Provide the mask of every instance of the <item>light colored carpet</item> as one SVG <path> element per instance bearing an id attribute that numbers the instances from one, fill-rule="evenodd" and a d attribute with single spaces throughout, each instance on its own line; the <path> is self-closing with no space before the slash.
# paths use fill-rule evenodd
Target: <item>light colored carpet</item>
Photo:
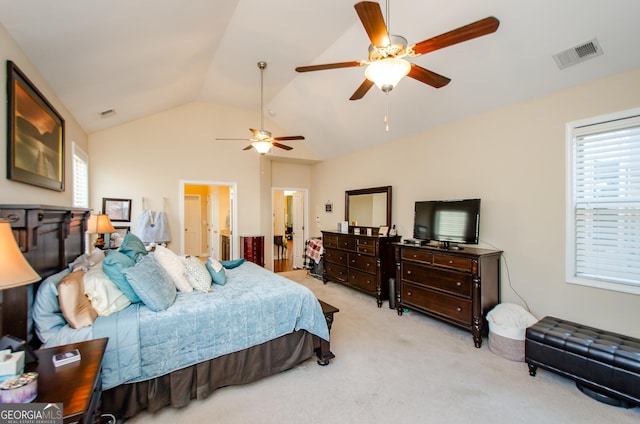
<path id="1" fill-rule="evenodd" d="M 475 349 L 470 333 L 415 312 L 410 312 L 400 316 L 385 303 L 378 309 L 375 299 L 335 283 L 324 284 L 300 270 L 282 274 L 307 286 L 321 299 L 339 308 L 331 333 L 331 346 L 336 358 L 326 367 L 318 366 L 313 358 L 290 370 L 247 385 L 227 387 L 216 391 L 205 400 L 197 401 L 182 409 L 166 408 L 155 414 L 143 413 L 128 421 L 132 424 L 195 423 L 218 422 L 227 424 L 238 423 L 436 423 L 601 423 L 608 422 L 637 424 L 640 420 L 640 408 L 622 409 L 600 403 L 582 394 L 571 381 L 544 370 L 539 370 L 536 378 L 530 377 L 525 363 L 509 361 L 490 352 L 485 339 L 480 349 Z"/>

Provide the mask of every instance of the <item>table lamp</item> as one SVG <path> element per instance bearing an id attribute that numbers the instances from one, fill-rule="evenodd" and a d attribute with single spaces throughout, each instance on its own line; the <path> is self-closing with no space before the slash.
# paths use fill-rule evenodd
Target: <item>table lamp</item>
<path id="1" fill-rule="evenodd" d="M 0 290 L 12 289 L 28 285 L 41 279 L 37 272 L 32 268 L 23 255 L 14 237 L 9 221 L 0 219 Z M 8 335 L 0 339 L 0 349 L 11 347 L 14 351 L 19 350 L 25 350 L 27 353 L 27 363 L 31 359 L 32 355 L 30 350 L 25 341 Z M 9 310 L 11 306 L 10 296 L 3 296 L 3 313 L 4 317 L 10 317 L 19 321 L 19 317 L 12 316 Z"/>
<path id="2" fill-rule="evenodd" d="M 100 213 L 93 215 L 91 215 L 87 222 L 87 233 L 92 234 L 98 234 L 98 238 L 97 238 L 94 246 L 101 249 L 105 249 L 105 245 L 104 234 L 109 233 L 113 233 L 116 231 L 112 224 L 108 215 Z"/>

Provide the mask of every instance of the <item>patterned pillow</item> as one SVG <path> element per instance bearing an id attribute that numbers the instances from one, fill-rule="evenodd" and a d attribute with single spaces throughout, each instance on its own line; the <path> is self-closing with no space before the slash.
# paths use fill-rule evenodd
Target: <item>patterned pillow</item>
<path id="1" fill-rule="evenodd" d="M 176 288 L 170 277 L 151 255 L 146 255 L 135 266 L 123 270 L 125 277 L 145 305 L 150 309 L 154 311 L 161 311 L 166 309 L 174 303 L 177 294 Z"/>
<path id="2" fill-rule="evenodd" d="M 197 257 L 191 256 L 187 256 L 185 259 L 185 267 L 187 275 L 187 278 L 194 289 L 204 292 L 212 291 L 211 286 L 212 282 L 212 278 L 205 265 Z"/>
<path id="3" fill-rule="evenodd" d="M 226 283 L 226 276 L 225 269 L 222 265 L 218 260 L 209 257 L 205 265 L 211 276 L 214 284 L 223 285 Z"/>
<path id="4" fill-rule="evenodd" d="M 154 252 L 152 254 L 154 258 L 159 264 L 170 276 L 177 289 L 183 292 L 191 292 L 193 288 L 187 278 L 185 267 L 185 264 L 179 256 L 171 250 L 163 246 L 157 245 Z"/>
<path id="5" fill-rule="evenodd" d="M 79 270 L 69 274 L 62 279 L 58 286 L 58 295 L 60 308 L 69 326 L 75 329 L 92 325 L 98 315 L 93 307 L 89 298 L 85 295 L 83 279 L 85 275 L 85 271 Z"/>

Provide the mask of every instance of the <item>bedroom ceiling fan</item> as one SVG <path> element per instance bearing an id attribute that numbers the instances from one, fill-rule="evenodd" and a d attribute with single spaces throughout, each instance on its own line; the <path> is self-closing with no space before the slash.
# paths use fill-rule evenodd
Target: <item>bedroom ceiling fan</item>
<path id="1" fill-rule="evenodd" d="M 389 18 L 388 1 L 387 5 L 387 22 L 386 25 L 379 4 L 374 2 L 365 1 L 355 4 L 356 11 L 369 37 L 371 43 L 367 60 L 354 61 L 297 67 L 296 72 L 304 72 L 342 68 L 367 66 L 365 73 L 366 78 L 349 99 L 357 100 L 362 98 L 374 84 L 387 95 L 405 75 L 436 88 L 441 88 L 449 83 L 450 79 L 408 61 L 405 57 L 414 57 L 495 32 L 499 25 L 499 20 L 494 17 L 488 17 L 440 35 L 409 46 L 405 38 L 398 35 L 392 35 L 388 33 Z"/>
<path id="2" fill-rule="evenodd" d="M 272 137 L 272 133 L 264 129 L 263 96 L 263 76 L 264 70 L 267 66 L 267 62 L 261 61 L 257 63 L 257 65 L 261 73 L 261 125 L 259 130 L 250 128 L 249 130 L 253 133 L 253 137 L 247 139 L 229 138 L 216 138 L 216 140 L 237 140 L 250 141 L 251 143 L 242 150 L 249 150 L 253 148 L 261 154 L 265 154 L 269 152 L 272 147 L 277 147 L 286 150 L 292 150 L 293 147 L 279 143 L 279 141 L 294 140 L 304 140 L 305 136 L 294 136 Z"/>

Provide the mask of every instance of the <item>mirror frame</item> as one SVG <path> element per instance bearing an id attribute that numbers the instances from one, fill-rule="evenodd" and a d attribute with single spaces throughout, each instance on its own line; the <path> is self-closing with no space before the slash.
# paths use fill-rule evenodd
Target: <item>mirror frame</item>
<path id="1" fill-rule="evenodd" d="M 386 226 L 391 228 L 391 224 L 392 194 L 392 186 L 384 186 L 380 187 L 362 189 L 345 191 L 345 220 L 348 222 L 349 228 L 355 228 L 359 227 L 364 228 L 377 228 L 379 227 L 356 226 L 352 226 L 349 217 L 349 200 L 350 196 L 357 195 L 369 194 L 386 193 L 387 197 L 386 214 Z"/>

